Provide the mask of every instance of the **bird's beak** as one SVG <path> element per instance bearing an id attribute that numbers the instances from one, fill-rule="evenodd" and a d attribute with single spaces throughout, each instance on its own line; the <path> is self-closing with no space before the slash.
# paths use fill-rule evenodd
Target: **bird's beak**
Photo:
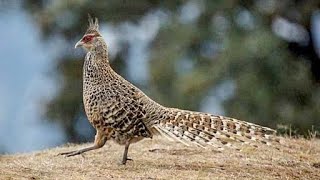
<path id="1" fill-rule="evenodd" d="M 83 45 L 83 42 L 81 40 L 79 41 L 75 44 L 75 48 L 79 47 Z"/>

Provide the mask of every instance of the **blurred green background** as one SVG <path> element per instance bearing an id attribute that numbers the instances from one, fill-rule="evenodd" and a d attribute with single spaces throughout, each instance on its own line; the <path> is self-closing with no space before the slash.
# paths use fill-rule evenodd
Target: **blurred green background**
<path id="1" fill-rule="evenodd" d="M 38 34 L 39 44 L 46 50 L 30 49 L 34 53 L 29 57 L 38 57 L 40 51 L 52 59 L 40 67 L 45 67 L 42 74 L 51 82 L 50 88 L 41 89 L 46 92 L 53 91 L 43 98 L 36 95 L 30 99 L 36 101 L 41 107 L 38 118 L 41 123 L 49 123 L 46 130 L 34 137 L 45 138 L 48 134 L 59 137 L 45 143 L 29 148 L 31 150 L 43 148 L 68 142 L 81 142 L 92 141 L 95 131 L 87 122 L 82 103 L 82 67 L 85 51 L 73 48 L 75 43 L 81 38 L 87 27 L 87 13 L 99 18 L 101 32 L 109 47 L 109 53 L 112 66 L 117 72 L 137 86 L 153 99 L 166 106 L 206 112 L 228 116 L 277 129 L 282 134 L 310 136 L 310 132 L 319 132 L 320 128 L 320 5 L 318 0 L 195 0 L 101 0 L 97 1 L 81 0 L 54 0 L 26 0 L 24 1 L 1 1 L 0 21 L 7 22 L 14 16 L 6 16 L 11 10 L 19 16 L 27 16 L 30 24 L 36 30 L 29 32 Z M 11 137 L 0 138 L 0 151 L 5 152 L 14 152 L 27 150 L 22 148 L 13 150 L 4 142 Z M 9 129 L 13 127 L 12 123 L 2 128 Z M 55 134 L 49 133 L 51 131 L 60 132 Z M 17 43 L 24 40 L 22 36 Z M 49 86 L 45 83 L 38 86 Z M 22 27 L 18 32 L 23 32 Z"/>

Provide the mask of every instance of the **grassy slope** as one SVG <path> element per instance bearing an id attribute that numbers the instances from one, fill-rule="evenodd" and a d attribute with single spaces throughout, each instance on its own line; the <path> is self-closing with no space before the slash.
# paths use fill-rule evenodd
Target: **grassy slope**
<path id="1" fill-rule="evenodd" d="M 195 147 L 189 147 L 160 138 L 156 138 L 152 140 L 146 140 L 132 145 L 129 151 L 129 155 L 135 161 L 129 161 L 126 166 L 118 164 L 124 148 L 112 143 L 108 143 L 104 148 L 86 153 L 82 156 L 71 157 L 55 156 L 61 152 L 77 149 L 89 145 L 70 145 L 28 154 L 6 155 L 0 156 L 0 179 L 110 179 L 112 178 L 117 179 L 320 179 L 320 140 L 288 139 L 283 139 L 284 145 L 280 147 L 280 150 L 267 146 L 262 146 L 258 148 L 243 146 L 240 151 L 232 150 L 225 150 L 221 152 L 210 149 L 203 149 Z"/>

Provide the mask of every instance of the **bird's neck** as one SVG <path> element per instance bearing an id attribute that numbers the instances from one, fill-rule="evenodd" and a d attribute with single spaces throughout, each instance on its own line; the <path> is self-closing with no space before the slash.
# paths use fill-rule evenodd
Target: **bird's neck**
<path id="1" fill-rule="evenodd" d="M 106 81 L 106 79 L 110 79 L 109 76 L 110 76 L 110 72 L 113 72 L 111 67 L 109 63 L 108 56 L 107 46 L 105 42 L 101 40 L 100 40 L 96 42 L 95 41 L 95 46 L 88 52 L 85 58 L 83 69 L 84 86 L 85 85 L 92 84 L 96 85 L 101 84 L 102 81 Z"/>
<path id="2" fill-rule="evenodd" d="M 91 52 L 94 56 L 95 60 L 95 62 L 100 64 L 101 63 L 103 65 L 109 65 L 108 51 L 106 43 L 102 40 L 104 39 L 102 39 L 98 40 L 95 44 L 95 45 L 91 51 Z"/>

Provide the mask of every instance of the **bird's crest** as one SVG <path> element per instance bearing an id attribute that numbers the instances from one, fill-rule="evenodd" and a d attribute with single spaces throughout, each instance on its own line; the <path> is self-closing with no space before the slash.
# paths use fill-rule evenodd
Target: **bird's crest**
<path id="1" fill-rule="evenodd" d="M 96 18 L 93 19 L 89 13 L 88 15 L 88 19 L 89 25 L 87 29 L 86 34 L 99 33 L 99 28 L 98 19 Z"/>

